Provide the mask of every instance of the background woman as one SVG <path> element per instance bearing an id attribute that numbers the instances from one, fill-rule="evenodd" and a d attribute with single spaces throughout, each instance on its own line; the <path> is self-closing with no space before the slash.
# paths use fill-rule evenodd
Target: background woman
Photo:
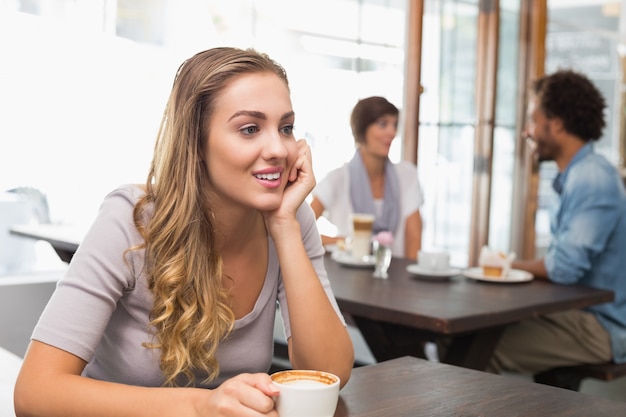
<path id="1" fill-rule="evenodd" d="M 323 215 L 337 227 L 337 237 L 322 236 L 324 244 L 331 244 L 350 235 L 351 231 L 350 213 L 369 213 L 375 215 L 374 234 L 384 230 L 392 232 L 394 237 L 393 256 L 415 259 L 421 247 L 422 221 L 419 209 L 423 202 L 423 196 L 417 174 L 417 167 L 406 160 L 393 165 L 388 156 L 392 142 L 397 132 L 399 109 L 385 98 L 375 96 L 360 100 L 353 109 L 350 122 L 357 150 L 351 161 L 330 172 L 314 189 L 311 205 L 317 218 Z"/>

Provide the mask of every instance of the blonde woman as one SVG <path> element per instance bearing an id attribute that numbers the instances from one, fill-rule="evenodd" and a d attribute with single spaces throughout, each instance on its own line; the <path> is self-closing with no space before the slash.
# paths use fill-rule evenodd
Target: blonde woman
<path id="1" fill-rule="evenodd" d="M 267 373 L 272 360 L 274 318 L 278 302 L 283 319 L 292 367 L 326 370 L 340 376 L 343 386 L 350 377 L 354 349 L 325 274 L 323 250 L 313 211 L 304 201 L 315 185 L 309 146 L 293 137 L 294 116 L 286 74 L 281 66 L 257 51 L 217 47 L 194 55 L 179 67 L 160 128 L 147 181 L 143 186 L 129 185 L 118 188 L 105 198 L 98 216 L 81 245 L 35 329 L 15 389 L 16 416 L 276 416 L 273 399 L 277 394 Z"/>

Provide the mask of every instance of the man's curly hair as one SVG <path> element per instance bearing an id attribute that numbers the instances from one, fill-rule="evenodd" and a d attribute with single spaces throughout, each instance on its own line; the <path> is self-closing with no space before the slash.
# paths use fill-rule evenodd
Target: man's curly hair
<path id="1" fill-rule="evenodd" d="M 566 130 L 586 142 L 599 140 L 606 123 L 604 118 L 605 100 L 600 92 L 586 76 L 571 70 L 560 70 L 552 74 L 545 76 L 535 81 L 533 85 L 533 90 L 538 99 L 540 110 L 549 118 L 557 118 L 561 119 Z"/>

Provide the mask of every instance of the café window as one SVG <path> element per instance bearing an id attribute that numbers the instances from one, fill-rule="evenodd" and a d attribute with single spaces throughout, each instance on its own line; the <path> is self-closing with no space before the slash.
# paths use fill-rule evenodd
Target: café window
<path id="1" fill-rule="evenodd" d="M 294 108 L 297 114 L 296 135 L 307 139 L 313 149 L 315 175 L 319 178 L 352 157 L 354 147 L 348 116 L 358 99 L 371 95 L 383 95 L 402 109 L 404 89 L 404 55 L 407 0 L 255 0 L 0 0 L 0 53 L 7 64 L 0 67 L 0 108 L 5 116 L 0 127 L 0 191 L 22 186 L 34 187 L 47 195 L 51 222 L 91 224 L 106 193 L 122 183 L 144 183 L 160 119 L 177 69 L 184 59 L 201 50 L 217 46 L 253 47 L 268 54 L 285 66 L 290 79 Z M 394 160 L 399 160 L 401 140 L 396 140 L 391 154 Z"/>

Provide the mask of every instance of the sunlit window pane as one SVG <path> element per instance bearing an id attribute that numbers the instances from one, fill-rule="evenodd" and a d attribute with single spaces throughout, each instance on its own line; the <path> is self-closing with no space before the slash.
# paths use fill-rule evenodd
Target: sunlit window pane
<path id="1" fill-rule="evenodd" d="M 4 64 L 0 69 L 0 110 L 4 116 L 0 132 L 0 191 L 27 184 L 48 194 L 51 218 L 54 222 L 91 223 L 105 194 L 124 182 L 144 182 L 152 152 L 154 140 L 175 72 L 182 60 L 201 50 L 217 46 L 253 47 L 267 53 L 286 67 L 289 76 L 296 118 L 296 134 L 308 140 L 313 149 L 316 176 L 320 178 L 352 156 L 354 146 L 349 124 L 349 114 L 357 100 L 368 95 L 384 95 L 401 109 L 403 101 L 405 16 L 406 0 L 383 1 L 369 0 L 229 0 L 0 0 L 0 53 Z M 397 140 L 390 155 L 399 161 L 401 140 Z"/>

